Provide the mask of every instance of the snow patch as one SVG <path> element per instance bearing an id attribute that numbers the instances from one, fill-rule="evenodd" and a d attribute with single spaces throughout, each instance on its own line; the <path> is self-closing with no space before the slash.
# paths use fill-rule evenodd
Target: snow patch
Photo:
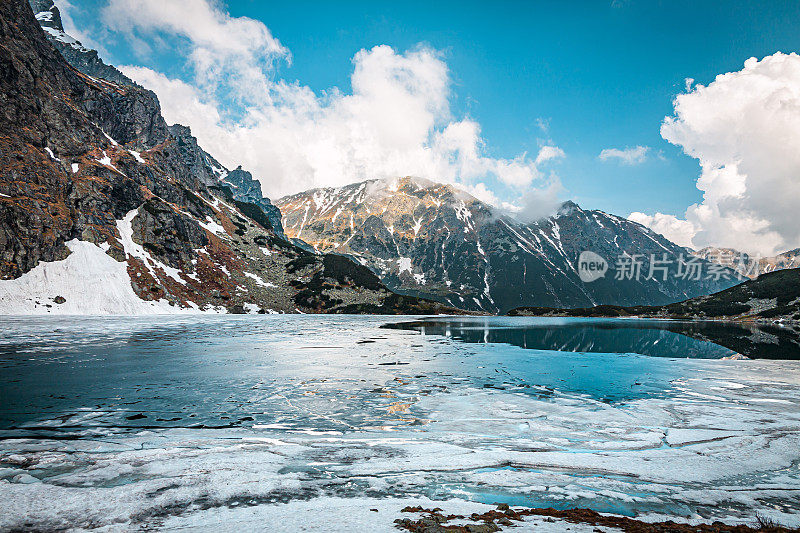
<path id="1" fill-rule="evenodd" d="M 115 166 L 113 164 L 111 158 L 107 155 L 105 151 L 103 151 L 103 157 L 100 159 L 95 159 L 95 161 L 103 165 L 111 168 L 120 174 L 124 176 L 126 175 Z"/>
<path id="2" fill-rule="evenodd" d="M 259 285 L 266 288 L 273 288 L 277 287 L 276 285 L 265 281 L 255 274 L 248 272 L 242 272 L 245 276 L 252 279 Z"/>
<path id="3" fill-rule="evenodd" d="M 81 45 L 81 43 L 66 33 L 57 29 L 49 27 L 42 27 L 43 30 L 49 34 L 56 40 L 60 42 L 64 43 L 70 46 L 74 49 L 83 52 L 89 52 L 90 50 Z"/>
<path id="4" fill-rule="evenodd" d="M 411 258 L 407 257 L 400 257 L 398 260 L 398 273 L 406 272 L 411 273 L 413 267 Z"/>
<path id="5" fill-rule="evenodd" d="M 144 263 L 154 278 L 159 279 L 156 269 L 161 269 L 165 274 L 174 279 L 178 283 L 185 284 L 180 275 L 181 271 L 159 261 L 154 258 L 145 250 L 143 246 L 133 241 L 132 234 L 133 234 L 132 223 L 133 218 L 138 214 L 138 208 L 128 212 L 122 220 L 117 221 L 117 228 L 120 234 L 122 244 L 126 254 L 139 259 Z"/>
<path id="6" fill-rule="evenodd" d="M 127 270 L 127 263 L 114 260 L 99 245 L 74 239 L 65 244 L 72 252 L 65 260 L 50 262 L 42 262 L 33 269 L 14 280 L 0 280 L 0 314 L 10 315 L 57 314 L 64 315 L 125 315 L 186 313 L 193 311 L 171 306 L 165 301 L 145 301 L 139 298 L 133 290 Z M 66 300 L 58 305 L 54 300 L 60 296 Z"/>
<path id="7" fill-rule="evenodd" d="M 52 150 L 48 147 L 46 147 L 45 150 L 52 159 L 56 161 L 61 161 L 60 158 L 56 157 Z"/>
<path id="8" fill-rule="evenodd" d="M 144 164 L 146 164 L 146 162 L 141 156 L 140 152 L 130 150 L 127 151 L 135 158 L 137 162 Z"/>
<path id="9" fill-rule="evenodd" d="M 217 235 L 223 236 L 227 235 L 224 227 L 218 224 L 210 215 L 206 217 L 206 222 L 197 221 L 205 229 Z"/>
<path id="10" fill-rule="evenodd" d="M 247 314 L 257 314 L 260 309 L 260 306 L 250 303 L 244 303 L 243 306 Z"/>
<path id="11" fill-rule="evenodd" d="M 422 225 L 423 219 L 421 216 L 419 220 L 414 219 L 414 227 L 413 225 L 414 233 L 414 238 L 416 238 L 420 230 Z"/>
<path id="12" fill-rule="evenodd" d="M 119 146 L 119 143 L 106 133 L 103 130 L 103 135 L 115 146 Z"/>

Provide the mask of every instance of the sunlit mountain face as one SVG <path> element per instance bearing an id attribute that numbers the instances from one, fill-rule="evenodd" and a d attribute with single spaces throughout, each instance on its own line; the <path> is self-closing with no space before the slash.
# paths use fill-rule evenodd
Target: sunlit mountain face
<path id="1" fill-rule="evenodd" d="M 572 202 L 565 202 L 554 216 L 525 224 L 455 187 L 417 178 L 373 180 L 337 188 L 316 189 L 276 200 L 288 236 L 321 252 L 348 255 L 370 268 L 393 290 L 434 298 L 454 306 L 495 313 L 523 305 L 550 307 L 584 307 L 599 304 L 663 304 L 720 290 L 740 281 L 731 270 L 719 278 L 682 279 L 673 275 L 648 277 L 650 261 L 655 258 L 675 264 L 690 252 L 635 222 L 597 210 L 585 210 Z M 583 251 L 595 252 L 609 263 L 609 274 L 587 284 L 578 274 L 578 259 Z M 640 277 L 615 279 L 615 263 L 625 254 L 643 258 Z"/>

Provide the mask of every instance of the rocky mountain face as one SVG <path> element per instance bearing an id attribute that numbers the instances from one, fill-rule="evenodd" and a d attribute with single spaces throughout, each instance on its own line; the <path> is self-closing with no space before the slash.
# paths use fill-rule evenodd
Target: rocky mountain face
<path id="1" fill-rule="evenodd" d="M 756 279 L 759 275 L 779 270 L 800 267 L 800 249 L 795 249 L 773 256 L 761 257 L 755 256 L 729 248 L 707 247 L 692 253 L 694 255 L 712 263 L 723 265 L 733 269 L 742 276 L 751 279 Z"/>
<path id="2" fill-rule="evenodd" d="M 69 63 L 51 43 L 66 42 L 41 29 L 29 4 L 23 0 L 5 0 L 0 7 L 0 312 L 22 314 L 48 312 L 93 313 L 132 313 L 189 311 L 252 312 L 437 312 L 443 306 L 391 293 L 370 270 L 342 257 L 313 255 L 285 241 L 265 210 L 214 177 L 226 171 L 199 148 L 187 129 L 167 127 L 154 94 L 137 86 L 88 75 Z M 57 10 L 49 9 L 52 21 L 55 25 Z"/>
<path id="3" fill-rule="evenodd" d="M 277 234 L 283 237 L 280 213 L 262 193 L 260 182 L 239 167 L 233 171 L 229 171 L 212 156 L 199 146 L 196 138 L 192 136 L 190 128 L 179 124 L 168 126 L 170 133 L 175 140 L 183 162 L 188 166 L 191 173 L 207 186 L 217 185 L 220 180 L 230 187 L 230 192 L 237 200 L 256 204 L 264 210 Z M 96 51 L 85 47 L 78 41 L 65 32 L 58 9 L 51 0 L 28 0 L 37 20 L 51 43 L 71 66 L 83 74 L 102 80 L 129 87 L 135 87 L 145 109 L 153 109 L 158 107 L 158 102 L 155 94 L 140 87 L 114 67 L 103 62 Z"/>
<path id="4" fill-rule="evenodd" d="M 96 51 L 85 47 L 78 41 L 64 31 L 60 11 L 54 4 L 53 0 L 28 0 L 38 22 L 47 34 L 51 42 L 67 61 L 73 67 L 87 75 L 122 85 L 130 86 L 136 84 L 121 73 L 118 69 L 103 62 Z"/>
<path id="5" fill-rule="evenodd" d="M 233 196 L 240 201 L 255 204 L 263 210 L 269 220 L 272 227 L 275 232 L 286 239 L 282 224 L 282 216 L 280 210 L 271 203 L 269 199 L 263 196 L 261 184 L 258 180 L 254 179 L 251 173 L 244 170 L 239 166 L 235 169 L 228 172 L 221 180 L 225 186 L 229 187 Z"/>
<path id="6" fill-rule="evenodd" d="M 198 176 L 205 185 L 222 189 L 224 194 L 228 195 L 240 202 L 253 204 L 259 208 L 269 221 L 270 228 L 281 238 L 286 239 L 282 225 L 280 211 L 263 195 L 260 182 L 254 178 L 251 173 L 243 170 L 241 165 L 232 171 L 227 169 L 208 153 L 199 146 L 196 138 L 192 136 L 190 128 L 177 124 L 169 127 L 169 129 L 176 141 L 180 155 L 184 163 L 194 175 Z"/>
<path id="7" fill-rule="evenodd" d="M 317 189 L 279 199 L 276 204 L 281 210 L 287 237 L 303 240 L 318 251 L 346 254 L 372 269 L 392 290 L 433 298 L 455 306 L 490 312 L 503 312 L 522 305 L 562 307 L 580 307 L 602 304 L 638 305 L 668 303 L 720 290 L 740 282 L 730 269 L 715 268 L 701 258 L 691 258 L 688 251 L 635 222 L 599 211 L 584 210 L 572 202 L 565 203 L 555 216 L 527 225 L 496 212 L 489 206 L 455 187 L 409 177 L 389 180 L 374 180 L 338 188 Z M 606 264 L 601 276 L 592 269 L 601 267 Z M 685 267 L 687 262 L 692 264 L 690 274 Z"/>

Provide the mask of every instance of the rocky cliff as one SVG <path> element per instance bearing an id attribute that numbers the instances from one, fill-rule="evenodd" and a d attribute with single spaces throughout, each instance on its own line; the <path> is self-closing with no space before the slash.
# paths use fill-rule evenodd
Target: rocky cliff
<path id="1" fill-rule="evenodd" d="M 368 269 L 342 258 L 313 255 L 285 241 L 262 208 L 234 194 L 222 181 L 215 180 L 194 151 L 199 148 L 187 131 L 167 128 L 154 95 L 138 86 L 89 76 L 68 63 L 41 29 L 29 4 L 23 0 L 6 0 L 0 4 L 0 303 L 1 313 L 130 313 L 187 311 L 270 312 L 338 312 L 371 309 L 383 312 L 435 312 L 443 306 L 396 295 L 386 289 Z"/>
<path id="2" fill-rule="evenodd" d="M 71 66 L 92 77 L 110 81 L 122 85 L 131 86 L 136 84 L 114 67 L 105 63 L 99 56 L 97 51 L 87 48 L 77 40 L 65 32 L 59 9 L 54 4 L 53 0 L 28 0 L 37 20 L 48 36 L 51 42 Z"/>
<path id="3" fill-rule="evenodd" d="M 634 222 L 600 211 L 585 210 L 568 201 L 556 215 L 532 224 L 520 223 L 455 187 L 409 177 L 396 179 L 374 180 L 338 188 L 318 189 L 282 198 L 275 203 L 281 209 L 287 236 L 303 240 L 320 252 L 334 252 L 349 255 L 374 271 L 390 288 L 409 294 L 420 295 L 470 309 L 499 313 L 522 305 L 576 307 L 607 303 L 625 305 L 668 303 L 726 288 L 740 282 L 730 269 L 713 271 L 708 263 L 697 258 L 692 277 L 680 271 L 680 262 L 689 257 L 689 251 Z M 578 271 L 581 252 L 592 252 L 608 265 L 604 276 L 586 282 Z"/>

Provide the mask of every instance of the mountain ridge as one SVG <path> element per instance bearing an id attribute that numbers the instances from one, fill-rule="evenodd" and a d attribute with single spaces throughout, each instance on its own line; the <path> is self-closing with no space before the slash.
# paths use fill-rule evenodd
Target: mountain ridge
<path id="1" fill-rule="evenodd" d="M 779 270 L 800 267 L 800 248 L 795 249 L 771 256 L 756 256 L 730 248 L 718 247 L 706 247 L 691 253 L 696 256 L 713 263 L 723 265 L 733 269 L 743 276 L 755 280 L 759 275 Z"/>
<path id="2" fill-rule="evenodd" d="M 286 235 L 292 239 L 301 239 L 320 252 L 333 252 L 348 255 L 373 270 L 394 291 L 423 296 L 470 309 L 488 312 L 501 312 L 528 302 L 545 306 L 578 307 L 600 303 L 667 303 L 721 289 L 736 283 L 735 276 L 729 268 L 722 271 L 732 280 L 664 280 L 599 279 L 589 283 L 582 281 L 576 267 L 581 251 L 592 251 L 612 264 L 622 254 L 656 256 L 665 253 L 676 259 L 689 256 L 689 250 L 678 246 L 640 224 L 600 211 L 586 211 L 573 202 L 565 202 L 554 216 L 524 225 L 455 186 L 413 176 L 367 181 L 335 188 L 319 188 L 278 199 L 274 203 L 281 209 Z"/>

